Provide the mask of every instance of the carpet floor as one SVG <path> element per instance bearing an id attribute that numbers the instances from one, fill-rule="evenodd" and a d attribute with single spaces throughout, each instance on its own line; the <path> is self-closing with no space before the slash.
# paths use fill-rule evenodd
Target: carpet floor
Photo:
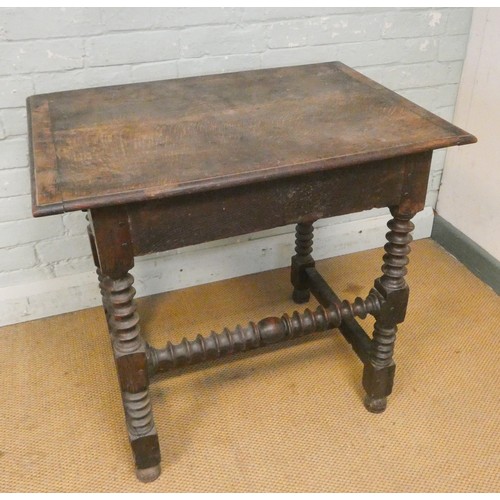
<path id="1" fill-rule="evenodd" d="M 135 479 L 104 315 L 100 307 L 0 328 L 0 492 L 496 492 L 500 491 L 500 297 L 430 239 L 414 242 L 409 268 L 410 302 L 406 321 L 400 326 L 395 354 L 397 366 L 395 387 L 385 414 L 370 414 L 363 408 L 362 365 L 341 335 L 335 330 L 277 348 L 266 348 L 258 354 L 241 354 L 229 360 L 213 362 L 155 378 L 150 390 L 162 454 L 162 476 L 151 484 L 142 484 Z M 210 332 L 294 310 L 287 269 L 281 269 L 143 298 L 137 302 L 146 339 L 155 347 Z M 319 261 L 317 267 L 341 298 L 365 297 L 379 272 L 383 250 L 378 249 Z M 371 329 L 369 319 L 361 323 Z"/>

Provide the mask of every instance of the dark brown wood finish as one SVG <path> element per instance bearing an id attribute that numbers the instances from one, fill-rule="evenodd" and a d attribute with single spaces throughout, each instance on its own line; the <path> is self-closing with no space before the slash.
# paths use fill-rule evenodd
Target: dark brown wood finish
<path id="1" fill-rule="evenodd" d="M 390 231 L 386 236 L 388 242 L 385 246 L 384 264 L 382 267 L 383 275 L 375 281 L 375 288 L 383 298 L 383 304 L 376 317 L 370 354 L 369 363 L 365 363 L 363 377 L 363 385 L 367 393 L 365 405 L 368 410 L 377 413 L 384 411 L 387 404 L 387 397 L 392 391 L 395 368 L 395 364 L 393 360 L 394 345 L 398 324 L 403 322 L 405 317 L 409 294 L 409 289 L 404 278 L 407 272 L 406 267 L 409 261 L 407 256 L 410 252 L 409 244 L 412 240 L 411 232 L 415 227 L 410 220 L 414 214 L 404 212 L 398 207 L 391 207 L 393 218 L 388 224 Z"/>
<path id="2" fill-rule="evenodd" d="M 310 65 L 80 90 L 29 97 L 34 198 L 34 215 L 41 215 L 159 198 L 267 181 L 271 179 L 353 165 L 475 141 L 473 136 L 422 109 L 342 64 L 336 62 Z"/>
<path id="3" fill-rule="evenodd" d="M 392 388 L 395 366 L 393 358 L 396 329 L 405 317 L 409 291 L 405 279 L 413 215 L 423 209 L 433 149 L 472 142 L 477 139 L 338 62 L 38 95 L 27 99 L 34 216 L 84 209 L 88 211 L 89 236 L 113 350 L 129 437 L 139 480 L 152 481 L 160 474 L 160 452 L 149 393 L 150 379 L 155 373 L 264 346 L 338 327 L 364 365 L 362 382 L 367 395 L 364 406 L 371 412 L 383 411 Z M 131 273 L 137 256 L 289 224 L 296 224 L 295 251 L 291 264 L 292 298 L 302 304 L 313 294 L 322 305 L 315 311 L 272 317 L 237 328 L 156 349 L 148 345 L 142 337 Z M 342 302 L 317 271 L 312 253 L 313 224 L 317 219 L 387 206 L 392 212 L 381 275 L 366 298 Z M 373 336 L 368 336 L 355 319 L 369 314 L 376 318 Z"/>
<path id="4" fill-rule="evenodd" d="M 169 342 L 164 349 L 149 348 L 150 373 L 154 374 L 159 371 L 165 371 L 222 357 L 289 340 L 295 338 L 340 327 L 344 320 L 358 316 L 364 318 L 369 314 L 377 314 L 381 307 L 380 296 L 375 290 L 366 299 L 356 298 L 353 304 L 346 301 L 339 303 L 332 303 L 326 308 L 320 305 L 314 312 L 308 309 L 301 313 L 294 311 L 291 316 L 284 314 L 281 318 L 273 317 L 265 318 L 256 323 L 251 322 L 245 327 L 238 326 L 233 330 L 225 329 L 220 333 L 212 332 L 206 337 L 199 335 L 191 342 L 185 338 L 177 346 Z"/>
<path id="5" fill-rule="evenodd" d="M 128 221 L 124 207 L 114 207 L 91 210 L 89 220 L 89 230 L 91 247 L 97 264 L 97 271 L 106 319 L 111 339 L 129 438 L 135 461 L 137 478 L 146 483 L 159 477 L 161 459 L 158 438 L 153 418 L 149 392 L 149 374 L 147 358 L 147 346 L 141 334 L 137 309 L 134 299 L 133 277 L 128 271 L 134 266 L 134 259 Z"/>
<path id="6" fill-rule="evenodd" d="M 299 304 L 307 302 L 310 297 L 310 292 L 308 284 L 308 279 L 306 273 L 306 269 L 315 266 L 315 262 L 312 256 L 313 238 L 313 221 L 305 221 L 297 224 L 295 232 L 295 254 L 291 260 L 291 280 L 293 287 L 292 297 L 295 303 Z"/>
<path id="7" fill-rule="evenodd" d="M 354 315 L 344 317 L 342 322 L 339 326 L 339 330 L 352 347 L 362 362 L 366 364 L 369 360 L 369 356 L 371 348 L 371 340 L 364 330 L 356 321 Z M 327 308 L 334 304 L 338 306 L 342 304 L 341 300 L 329 286 L 318 272 L 315 267 L 308 267 L 305 271 L 307 279 L 307 285 L 314 296 L 322 306 Z M 378 297 L 379 301 L 379 305 L 382 303 L 380 295 Z M 359 314 L 356 314 L 357 317 L 365 318 Z"/>
<path id="8" fill-rule="evenodd" d="M 200 243 L 305 221 L 366 210 L 370 208 L 390 206 L 399 202 L 405 181 L 408 161 L 412 156 L 365 164 L 355 169 L 342 169 L 326 172 L 321 172 L 224 189 L 187 196 L 181 196 L 127 205 L 126 209 L 128 213 L 135 255 L 141 255 Z M 420 173 L 427 180 L 427 172 L 424 167 Z M 149 229 L 153 226 L 157 227 L 154 232 Z"/>

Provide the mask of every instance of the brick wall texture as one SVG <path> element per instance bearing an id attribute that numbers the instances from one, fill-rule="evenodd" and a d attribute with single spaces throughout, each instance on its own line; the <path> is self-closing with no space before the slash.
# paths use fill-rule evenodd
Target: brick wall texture
<path id="1" fill-rule="evenodd" d="M 92 270 L 89 246 L 85 234 L 85 218 L 81 212 L 36 219 L 31 217 L 25 100 L 28 95 L 81 88 L 225 72 L 339 60 L 448 120 L 452 120 L 457 91 L 467 44 L 472 12 L 470 8 L 133 8 L 1 8 L 0 13 L 0 287 L 23 284 Z M 427 200 L 427 206 L 435 206 L 445 152 L 435 152 Z"/>

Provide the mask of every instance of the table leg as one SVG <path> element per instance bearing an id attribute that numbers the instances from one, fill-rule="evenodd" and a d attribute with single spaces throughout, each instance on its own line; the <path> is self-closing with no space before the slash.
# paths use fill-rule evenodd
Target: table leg
<path id="1" fill-rule="evenodd" d="M 104 311 L 106 316 L 106 320 L 108 320 L 108 307 L 106 301 L 105 294 L 102 285 L 103 279 L 103 275 L 101 271 L 100 266 L 98 254 L 94 236 L 90 224 L 87 226 L 87 231 L 91 248 L 93 259 L 95 265 L 99 283 L 99 288 L 100 288 L 103 306 Z M 87 214 L 87 221 L 89 218 Z"/>
<path id="2" fill-rule="evenodd" d="M 91 245 L 97 268 L 105 313 L 112 344 L 116 368 L 118 376 L 129 439 L 134 457 L 137 477 L 144 482 L 154 481 L 161 473 L 160 464 L 161 459 L 158 438 L 153 418 L 152 409 L 149 393 L 149 380 L 146 349 L 146 343 L 141 334 L 138 315 L 134 298 L 133 276 L 128 272 L 133 266 L 133 257 L 125 254 L 129 246 L 119 242 L 128 234 L 120 229 L 116 234 L 109 230 L 111 226 L 105 216 L 99 217 L 94 216 L 89 231 Z M 104 233 L 106 239 L 102 239 Z"/>
<path id="3" fill-rule="evenodd" d="M 308 267 L 314 267 L 315 263 L 312 256 L 313 236 L 313 223 L 299 223 L 296 225 L 295 238 L 295 250 L 296 254 L 292 257 L 291 264 L 291 281 L 294 288 L 292 296 L 295 303 L 299 304 L 308 302 L 310 297 L 310 292 L 308 284 L 308 278 L 305 271 Z"/>
<path id="4" fill-rule="evenodd" d="M 122 399 L 130 442 L 135 460 L 137 477 L 144 482 L 149 482 L 157 478 L 160 473 L 160 455 L 158 439 L 152 413 L 152 409 L 149 393 L 149 384 L 146 353 L 146 345 L 140 333 L 139 319 L 134 299 L 135 292 L 132 274 L 128 273 L 121 278 L 115 279 L 106 276 L 102 277 L 103 302 L 107 313 L 108 327 L 111 334 L 113 348 L 118 375 L 122 392 Z"/>
<path id="5" fill-rule="evenodd" d="M 384 298 L 380 311 L 377 315 L 371 345 L 369 360 L 364 366 L 363 383 L 366 393 L 365 406 L 370 412 L 379 413 L 386 409 L 387 397 L 392 391 L 395 369 L 393 358 L 394 346 L 398 324 L 404 321 L 408 301 L 409 289 L 404 278 L 407 272 L 406 267 L 409 261 L 407 256 L 410 252 L 409 244 L 412 240 L 411 232 L 414 226 L 410 219 L 415 215 L 399 212 L 398 207 L 391 207 L 393 218 L 388 223 L 389 231 L 386 235 L 388 242 L 384 247 L 386 253 L 383 258 L 384 263 L 382 267 L 383 275 L 375 281 L 375 288 Z"/>

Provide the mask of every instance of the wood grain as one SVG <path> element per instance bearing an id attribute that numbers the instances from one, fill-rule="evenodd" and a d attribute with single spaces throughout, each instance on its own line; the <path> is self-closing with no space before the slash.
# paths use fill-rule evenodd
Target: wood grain
<path id="1" fill-rule="evenodd" d="M 33 96 L 28 99 L 32 127 L 30 141 L 33 153 L 31 165 L 34 175 L 34 215 L 41 215 L 187 194 L 325 170 L 476 141 L 473 136 L 430 113 L 338 62 L 318 64 L 80 90 Z M 42 107 L 46 110 L 41 125 L 33 114 Z"/>
<path id="2" fill-rule="evenodd" d="M 408 162 L 412 162 L 413 156 L 365 164 L 357 168 L 347 168 L 294 177 L 201 193 L 194 196 L 181 196 L 127 205 L 127 209 L 134 255 L 141 255 L 249 233 L 303 221 L 312 220 L 398 204 L 400 200 Z M 425 183 L 427 179 L 427 171 L 424 167 L 421 171 Z"/>

